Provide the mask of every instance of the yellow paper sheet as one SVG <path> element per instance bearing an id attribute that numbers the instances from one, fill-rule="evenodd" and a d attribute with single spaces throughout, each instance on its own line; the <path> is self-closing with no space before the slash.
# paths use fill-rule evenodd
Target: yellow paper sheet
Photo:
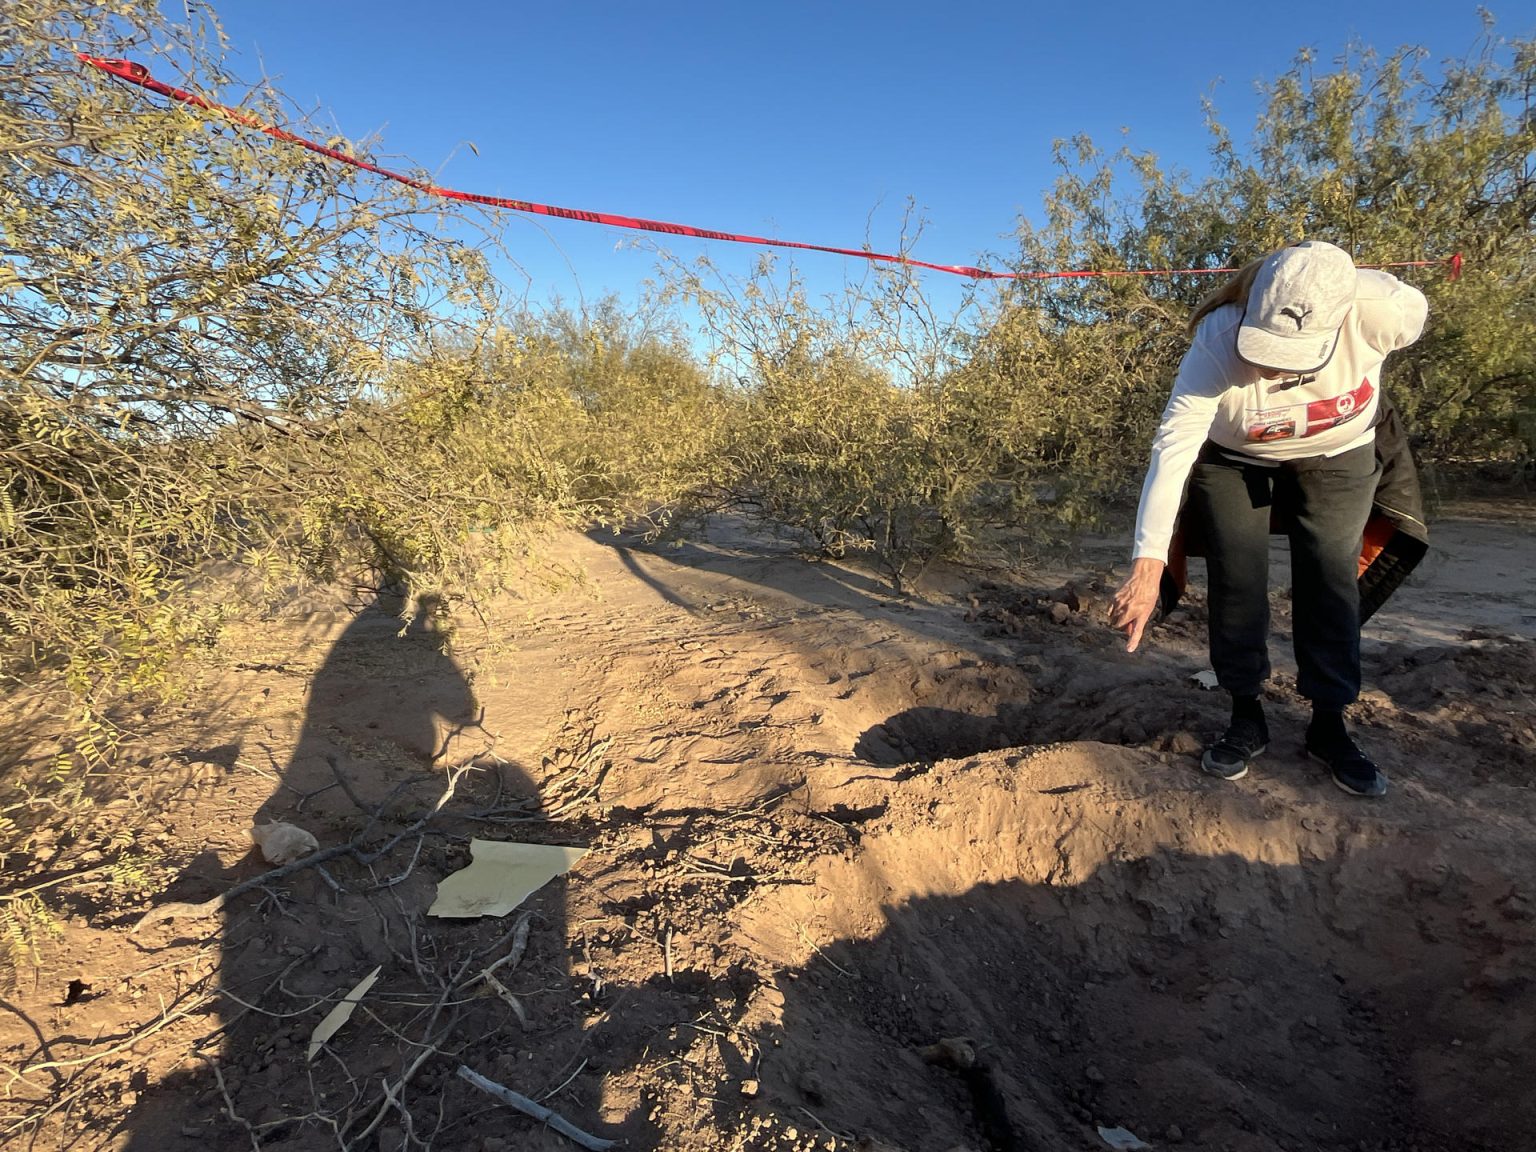
<path id="1" fill-rule="evenodd" d="M 565 873 L 586 854 L 586 849 L 474 839 L 470 845 L 473 863 L 439 883 L 436 899 L 428 911 L 429 915 L 448 918 L 462 918 L 506 915 L 533 893 L 554 878 Z"/>

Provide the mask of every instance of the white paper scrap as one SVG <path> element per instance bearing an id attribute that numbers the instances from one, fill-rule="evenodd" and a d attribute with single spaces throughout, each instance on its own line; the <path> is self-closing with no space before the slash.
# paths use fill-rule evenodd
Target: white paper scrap
<path id="1" fill-rule="evenodd" d="M 350 1018 L 357 1004 L 372 986 L 381 972 L 381 965 L 359 982 L 322 1020 L 313 1031 L 308 1050 L 308 1060 L 312 1061 L 322 1047 Z"/>
<path id="2" fill-rule="evenodd" d="M 1218 677 L 1213 670 L 1203 670 L 1193 674 L 1188 678 L 1193 682 L 1205 690 L 1215 690 L 1219 685 Z"/>
<path id="3" fill-rule="evenodd" d="M 567 847 L 474 839 L 470 844 L 472 864 L 447 877 L 439 884 L 436 897 L 428 911 L 429 915 L 447 918 L 464 918 L 505 915 L 517 907 L 529 896 L 557 876 L 564 874 L 586 854 L 586 850 Z"/>

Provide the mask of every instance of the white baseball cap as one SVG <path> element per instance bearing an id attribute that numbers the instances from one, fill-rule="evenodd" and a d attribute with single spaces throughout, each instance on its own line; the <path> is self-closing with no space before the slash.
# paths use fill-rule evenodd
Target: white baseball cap
<path id="1" fill-rule="evenodd" d="M 1334 353 L 1343 323 L 1356 298 L 1357 273 L 1351 257 L 1340 248 L 1322 241 L 1307 241 L 1276 251 L 1263 262 L 1250 291 L 1245 315 L 1238 330 L 1236 346 L 1240 358 L 1259 367 L 1294 373 L 1316 372 L 1328 363 Z"/>

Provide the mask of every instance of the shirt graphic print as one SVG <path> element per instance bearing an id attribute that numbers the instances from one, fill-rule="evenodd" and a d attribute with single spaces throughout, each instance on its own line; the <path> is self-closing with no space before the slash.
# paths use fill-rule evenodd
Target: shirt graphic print
<path id="1" fill-rule="evenodd" d="M 1246 440 L 1251 443 L 1263 443 L 1286 439 L 1311 436 L 1349 422 L 1367 409 L 1375 392 L 1369 378 L 1365 378 L 1357 388 L 1333 398 L 1284 406 L 1248 409 L 1245 413 Z"/>

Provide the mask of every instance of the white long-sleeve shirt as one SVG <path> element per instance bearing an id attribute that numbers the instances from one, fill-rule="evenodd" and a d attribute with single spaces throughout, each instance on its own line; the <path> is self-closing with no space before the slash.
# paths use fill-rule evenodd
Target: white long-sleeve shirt
<path id="1" fill-rule="evenodd" d="M 1181 366 L 1154 440 L 1137 518 L 1133 557 L 1166 560 L 1187 477 L 1205 440 L 1262 464 L 1276 464 L 1289 459 L 1336 455 L 1371 442 L 1380 393 L 1380 368 L 1387 355 L 1418 340 L 1427 317 L 1427 301 L 1419 290 L 1382 271 L 1358 269 L 1357 294 L 1330 362 L 1315 375 L 1266 381 L 1255 367 L 1236 356 L 1236 332 L 1245 312 L 1239 304 L 1224 305 L 1201 319 Z"/>

